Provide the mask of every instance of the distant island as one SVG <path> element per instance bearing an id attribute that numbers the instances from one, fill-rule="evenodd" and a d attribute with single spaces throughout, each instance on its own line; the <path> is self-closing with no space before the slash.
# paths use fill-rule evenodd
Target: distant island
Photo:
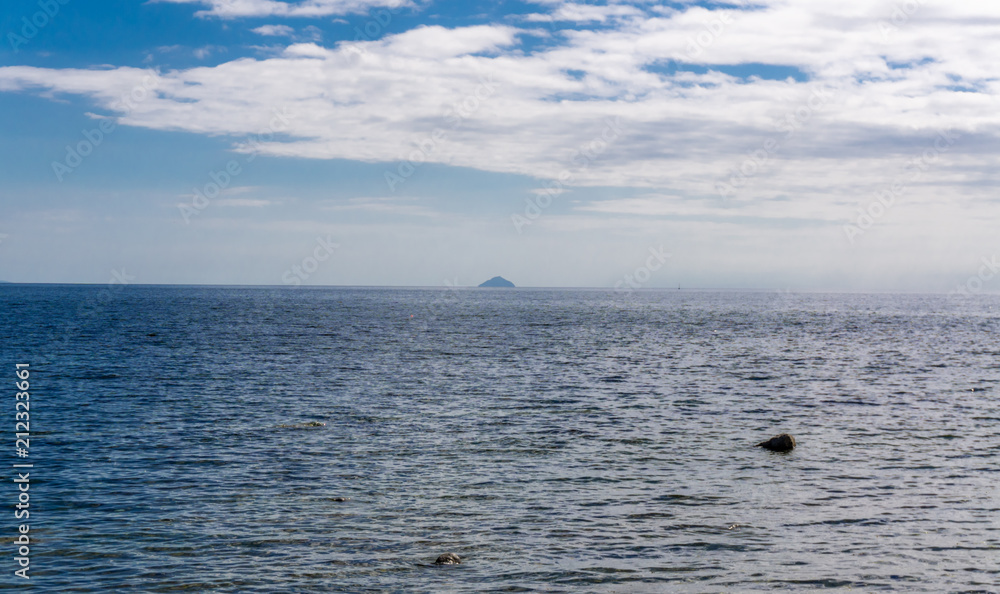
<path id="1" fill-rule="evenodd" d="M 492 288 L 514 288 L 515 286 L 513 283 L 499 276 L 496 276 L 486 281 L 479 285 L 479 287 Z"/>

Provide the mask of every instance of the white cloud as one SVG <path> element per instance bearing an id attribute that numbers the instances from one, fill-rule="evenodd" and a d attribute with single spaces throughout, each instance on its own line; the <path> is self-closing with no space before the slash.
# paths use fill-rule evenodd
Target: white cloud
<path id="1" fill-rule="evenodd" d="M 583 22 L 604 22 L 615 17 L 635 17 L 644 14 L 641 10 L 633 6 L 615 4 L 603 6 L 573 3 L 565 3 L 549 14 L 532 14 L 526 15 L 525 20 L 533 22 L 549 22 L 560 21 Z"/>
<path id="2" fill-rule="evenodd" d="M 264 36 L 290 36 L 294 33 L 294 29 L 292 27 L 285 25 L 265 25 L 252 29 L 252 31 Z"/>
<path id="3" fill-rule="evenodd" d="M 853 0 L 830 5 L 801 0 L 768 0 L 757 10 L 687 8 L 648 18 L 623 5 L 601 6 L 593 14 L 617 15 L 612 26 L 595 30 L 561 30 L 551 36 L 558 44 L 527 53 L 520 44 L 527 32 L 506 26 L 421 27 L 370 42 L 346 42 L 334 47 L 298 42 L 270 59 L 241 59 L 207 67 L 161 73 L 157 93 L 126 113 L 114 106 L 145 72 L 131 67 L 94 70 L 0 67 L 0 90 L 87 95 L 131 126 L 232 136 L 238 148 L 281 156 L 387 162 L 386 171 L 397 172 L 397 161 L 413 156 L 425 161 L 553 179 L 568 175 L 569 185 L 649 187 L 658 197 L 613 205 L 625 215 L 707 214 L 844 221 L 934 143 L 938 129 L 959 129 L 964 137 L 909 186 L 907 199 L 912 208 L 931 213 L 942 194 L 983 205 L 991 201 L 1000 115 L 995 108 L 999 87 L 993 56 L 1000 54 L 1000 41 L 990 23 L 1000 20 L 1000 7 L 967 0 L 925 3 L 914 14 L 899 18 L 894 3 Z M 712 70 L 749 62 L 795 67 L 809 76 L 809 81 L 742 79 Z M 224 5 L 242 11 L 343 9 L 348 3 L 314 2 L 291 4 L 248 0 Z M 735 196 L 722 200 L 717 187 L 741 167 L 753 173 Z M 245 136 L 258 134 L 284 109 L 290 122 L 280 135 L 245 143 Z M 776 148 L 754 164 L 750 155 L 770 140 Z M 611 203 L 584 206 L 580 212 L 610 212 Z M 672 71 L 678 62 L 709 71 Z M 557 4 L 552 10 L 586 10 L 575 4 Z M 608 131 L 615 117 L 621 130 Z"/>
<path id="4" fill-rule="evenodd" d="M 512 45 L 517 31 L 511 27 L 495 26 L 476 26 L 450 30 L 439 26 L 422 26 L 391 37 L 381 44 L 386 55 L 416 58 L 445 59 L 483 52 L 494 52 L 503 47 Z"/>
<path id="5" fill-rule="evenodd" d="M 316 42 L 322 41 L 323 37 L 322 31 L 318 27 L 310 25 L 303 28 L 302 33 L 303 38 Z"/>
<path id="6" fill-rule="evenodd" d="M 217 46 L 207 45 L 209 46 L 205 46 L 193 49 L 192 52 L 195 57 L 200 60 L 204 59 L 208 57 L 213 53 L 217 51 L 225 51 L 225 48 L 221 48 Z"/>

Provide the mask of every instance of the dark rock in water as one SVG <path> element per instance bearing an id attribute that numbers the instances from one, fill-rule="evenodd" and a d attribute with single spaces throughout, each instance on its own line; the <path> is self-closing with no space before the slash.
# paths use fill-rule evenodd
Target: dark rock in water
<path id="1" fill-rule="evenodd" d="M 788 434 L 780 434 L 756 445 L 756 447 L 762 447 L 771 451 L 782 452 L 786 452 L 790 451 L 796 447 L 796 443 L 794 437 Z"/>
<path id="2" fill-rule="evenodd" d="M 516 286 L 513 283 L 499 276 L 497 276 L 490 279 L 479 285 L 479 287 L 484 287 L 488 288 L 492 287 L 513 288 Z"/>
<path id="3" fill-rule="evenodd" d="M 327 425 L 321 422 L 315 421 L 302 423 L 294 424 L 283 424 L 276 426 L 279 428 L 292 428 L 290 429 L 308 428 L 323 427 Z"/>
<path id="4" fill-rule="evenodd" d="M 439 556 L 435 562 L 436 565 L 453 564 L 461 564 L 461 559 L 457 554 L 451 553 L 447 553 Z"/>

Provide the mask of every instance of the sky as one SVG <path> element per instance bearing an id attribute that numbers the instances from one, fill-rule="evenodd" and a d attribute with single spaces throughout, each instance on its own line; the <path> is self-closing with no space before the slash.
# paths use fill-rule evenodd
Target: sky
<path id="1" fill-rule="evenodd" d="M 8 0 L 0 24 L 0 281 L 182 284 L 472 286 L 499 274 L 520 286 L 649 288 L 682 287 L 849 291 L 996 292 L 1000 287 L 998 178 L 1000 3 L 978 1 L 760 0 L 641 2 L 366 0 L 156 0 L 150 1 Z"/>

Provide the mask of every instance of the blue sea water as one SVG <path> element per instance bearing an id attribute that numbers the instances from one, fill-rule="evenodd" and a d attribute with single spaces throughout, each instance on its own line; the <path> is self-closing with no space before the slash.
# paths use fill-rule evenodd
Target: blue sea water
<path id="1" fill-rule="evenodd" d="M 31 580 L 14 577 L 16 492 L 10 463 L 2 475 L 2 589 L 47 591 L 402 592 L 719 592 L 845 590 L 872 592 L 1000 592 L 1000 298 L 987 296 L 851 295 L 750 292 L 642 291 L 628 296 L 600 290 L 130 287 L 0 285 L 0 377 L 6 377 L 7 461 L 14 458 L 14 365 L 31 364 Z M 799 448 L 785 455 L 752 446 L 781 431 L 795 434 Z M 462 556 L 461 566 L 434 566 L 435 557 L 449 551 Z"/>

